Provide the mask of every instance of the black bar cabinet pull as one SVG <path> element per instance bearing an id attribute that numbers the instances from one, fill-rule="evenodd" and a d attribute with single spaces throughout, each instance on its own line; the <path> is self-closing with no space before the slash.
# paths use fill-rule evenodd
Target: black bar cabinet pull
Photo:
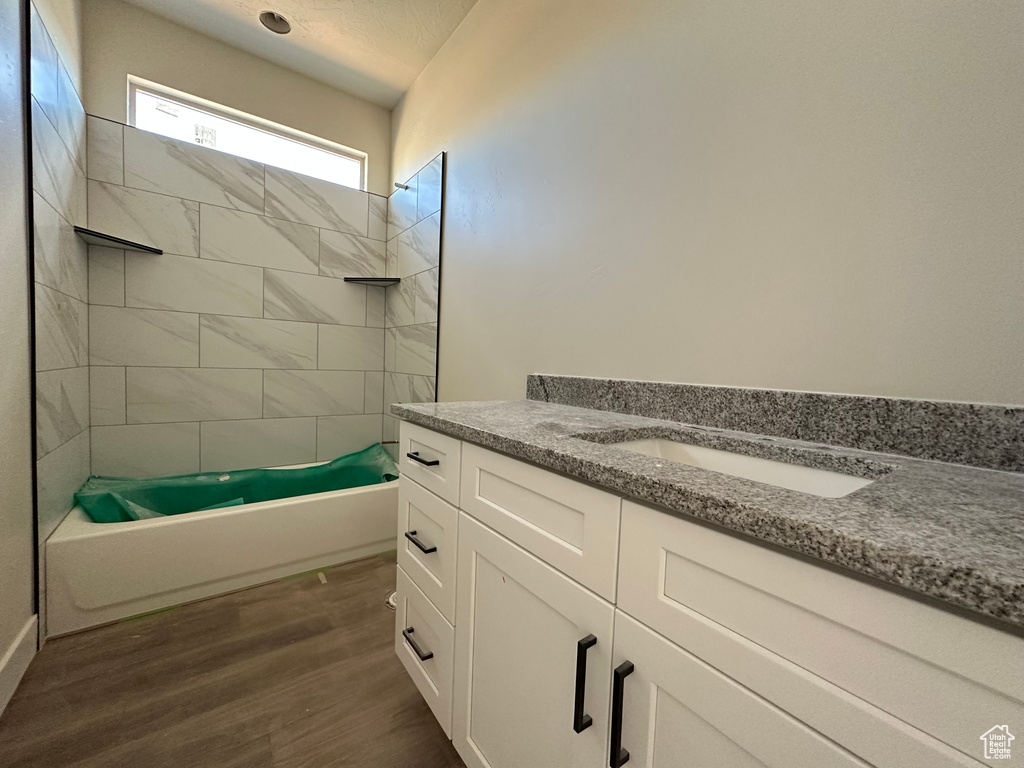
<path id="1" fill-rule="evenodd" d="M 402 631 L 402 635 L 421 661 L 425 661 L 433 658 L 433 653 L 429 651 L 424 652 L 413 638 L 414 628 L 408 627 Z"/>
<path id="2" fill-rule="evenodd" d="M 440 461 L 438 460 L 427 460 L 419 456 L 419 452 L 407 452 L 406 456 L 411 459 L 425 466 L 435 466 L 439 465 Z"/>
<path id="3" fill-rule="evenodd" d="M 613 670 L 612 710 L 611 715 L 610 764 L 610 768 L 619 768 L 629 761 L 629 752 L 622 747 L 622 729 L 623 713 L 624 681 L 627 676 L 633 673 L 635 667 L 631 661 L 625 661 Z"/>
<path id="4" fill-rule="evenodd" d="M 596 637 L 592 633 L 579 640 L 577 646 L 575 697 L 573 728 L 576 733 L 580 733 L 592 725 L 592 717 L 584 713 L 585 702 L 587 651 L 597 643 Z"/>
<path id="5" fill-rule="evenodd" d="M 417 537 L 416 539 L 417 531 L 415 530 L 405 532 L 404 536 L 426 555 L 437 551 L 437 547 L 435 546 L 428 547 L 421 542 Z"/>

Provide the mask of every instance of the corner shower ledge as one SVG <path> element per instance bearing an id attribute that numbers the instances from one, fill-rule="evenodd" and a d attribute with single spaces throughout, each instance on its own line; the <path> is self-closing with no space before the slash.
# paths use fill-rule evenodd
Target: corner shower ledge
<path id="1" fill-rule="evenodd" d="M 400 278 L 394 277 L 384 278 L 386 277 L 343 277 L 344 281 L 350 283 L 361 284 L 370 286 L 387 287 L 400 283 Z"/>
<path id="2" fill-rule="evenodd" d="M 163 255 L 163 250 L 155 247 L 139 243 L 79 226 L 75 226 L 73 231 L 88 244 L 116 248 L 124 250 L 159 255 Z"/>

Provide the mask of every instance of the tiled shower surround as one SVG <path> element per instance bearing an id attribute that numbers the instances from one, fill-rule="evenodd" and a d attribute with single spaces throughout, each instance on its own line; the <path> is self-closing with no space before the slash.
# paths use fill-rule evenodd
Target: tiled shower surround
<path id="1" fill-rule="evenodd" d="M 34 229 L 33 233 L 36 358 L 36 429 L 37 439 L 38 539 L 41 545 L 71 508 L 73 492 L 90 475 L 88 282 L 86 245 L 74 233 L 73 226 L 86 224 L 86 117 L 81 100 L 34 5 L 31 9 L 31 101 Z"/>
<path id="2" fill-rule="evenodd" d="M 94 246 L 89 247 L 92 474 L 140 476 L 293 464 L 331 459 L 382 439 L 386 348 L 396 361 L 416 358 L 408 373 L 422 372 L 424 351 L 411 344 L 386 345 L 385 289 L 343 282 L 345 276 L 385 277 L 388 226 L 388 199 L 91 117 L 88 121 L 88 218 L 90 228 L 164 249 L 161 256 Z M 440 176 L 424 197 L 440 210 Z M 431 325 L 436 338 L 436 287 Z M 435 341 L 424 344 L 433 356 Z"/>
<path id="3" fill-rule="evenodd" d="M 441 228 L 441 208 L 445 155 L 441 153 L 389 197 L 386 276 L 401 278 L 401 282 L 386 289 L 385 312 L 386 328 L 384 398 L 384 438 L 387 442 L 398 440 L 398 420 L 390 415 L 390 405 L 396 402 L 427 402 L 435 400 L 437 350 Z"/>

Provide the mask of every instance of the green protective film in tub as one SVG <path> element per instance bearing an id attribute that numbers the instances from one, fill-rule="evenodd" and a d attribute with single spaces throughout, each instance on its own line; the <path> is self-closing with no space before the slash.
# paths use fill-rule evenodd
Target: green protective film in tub
<path id="1" fill-rule="evenodd" d="M 227 472 L 213 472 L 146 479 L 92 476 L 75 495 L 75 500 L 96 523 L 122 522 L 174 515 L 385 483 L 398 477 L 398 467 L 380 443 L 321 465 L 292 469 L 252 469 Z"/>

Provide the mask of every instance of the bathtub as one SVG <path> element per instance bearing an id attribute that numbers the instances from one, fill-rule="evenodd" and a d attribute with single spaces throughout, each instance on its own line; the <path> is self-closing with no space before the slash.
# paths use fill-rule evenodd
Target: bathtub
<path id="1" fill-rule="evenodd" d="M 125 618 L 395 549 L 398 505 L 398 481 L 394 482 L 146 520 L 99 524 L 92 521 L 80 506 L 76 506 L 45 543 L 46 603 L 46 636 L 54 637 Z"/>

